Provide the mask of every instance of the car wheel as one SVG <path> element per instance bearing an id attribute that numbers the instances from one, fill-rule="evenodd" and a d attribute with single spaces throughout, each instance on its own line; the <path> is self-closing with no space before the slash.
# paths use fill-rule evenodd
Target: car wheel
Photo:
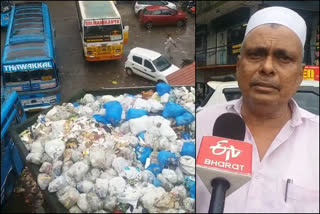
<path id="1" fill-rule="evenodd" d="M 133 71 L 129 68 L 126 68 L 126 72 L 129 76 L 133 75 Z"/>
<path id="2" fill-rule="evenodd" d="M 177 27 L 181 27 L 184 26 L 185 23 L 181 20 L 178 20 L 176 24 L 177 24 Z"/>
<path id="3" fill-rule="evenodd" d="M 149 31 L 152 27 L 152 22 L 148 21 L 150 22 L 145 23 L 145 26 Z"/>

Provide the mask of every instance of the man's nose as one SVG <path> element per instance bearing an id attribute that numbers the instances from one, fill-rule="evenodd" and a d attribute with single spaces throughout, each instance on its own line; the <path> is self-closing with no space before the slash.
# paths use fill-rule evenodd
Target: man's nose
<path id="1" fill-rule="evenodd" d="M 267 74 L 272 74 L 274 73 L 274 69 L 272 60 L 272 56 L 267 56 L 265 59 L 261 72 Z"/>

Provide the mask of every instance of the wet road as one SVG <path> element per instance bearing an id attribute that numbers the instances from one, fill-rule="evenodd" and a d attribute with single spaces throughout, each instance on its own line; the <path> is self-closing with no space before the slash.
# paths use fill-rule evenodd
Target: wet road
<path id="1" fill-rule="evenodd" d="M 181 28 L 174 26 L 162 26 L 154 27 L 149 31 L 144 28 L 139 22 L 134 13 L 132 3 L 121 3 L 116 5 L 125 25 L 129 25 L 129 42 L 124 48 L 124 56 L 122 60 L 98 62 L 86 62 L 83 57 L 81 40 L 78 28 L 78 20 L 76 7 L 74 1 L 45 1 L 49 7 L 53 23 L 56 29 L 56 49 L 57 63 L 60 69 L 62 92 L 62 102 L 66 101 L 79 90 L 83 88 L 122 87 L 145 86 L 152 85 L 155 83 L 138 76 L 128 76 L 124 70 L 124 66 L 126 58 L 132 48 L 137 47 L 147 48 L 164 54 L 164 43 L 168 32 L 176 42 L 178 48 L 172 50 L 173 59 L 172 63 L 180 67 L 183 58 L 194 59 L 195 33 L 195 19 L 188 14 L 188 22 L 186 26 Z M 1 30 L 1 47 L 3 47 L 6 32 Z M 117 84 L 111 83 L 115 80 Z"/>

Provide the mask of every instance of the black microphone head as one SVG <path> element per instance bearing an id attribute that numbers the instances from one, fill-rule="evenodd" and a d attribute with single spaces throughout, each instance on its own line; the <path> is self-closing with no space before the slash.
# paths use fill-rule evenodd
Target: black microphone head
<path id="1" fill-rule="evenodd" d="M 239 115 L 232 113 L 224 113 L 217 118 L 214 125 L 212 134 L 214 136 L 232 139 L 240 141 L 244 141 L 245 135 L 245 124 L 243 120 Z"/>

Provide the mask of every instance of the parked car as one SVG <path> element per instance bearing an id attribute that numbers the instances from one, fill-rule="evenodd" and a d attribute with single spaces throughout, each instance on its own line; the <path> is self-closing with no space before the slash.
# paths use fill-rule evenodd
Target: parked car
<path id="1" fill-rule="evenodd" d="M 141 14 L 140 13 L 145 7 L 150 6 L 156 6 L 154 5 L 162 6 L 166 6 L 174 10 L 178 9 L 177 8 L 177 7 L 174 3 L 166 1 L 136 1 L 134 8 L 135 14 L 137 15 Z"/>
<path id="2" fill-rule="evenodd" d="M 166 6 L 147 6 L 140 14 L 140 23 L 144 25 L 147 29 L 151 29 L 153 25 L 176 25 L 180 27 L 184 26 L 187 21 L 187 17 L 186 13 L 180 10 L 175 10 L 171 9 Z"/>
<path id="3" fill-rule="evenodd" d="M 201 106 L 196 106 L 196 112 L 200 111 L 203 107 L 216 104 L 221 104 L 233 100 L 241 98 L 241 92 L 238 86 L 238 82 L 236 81 L 221 82 L 217 81 L 209 81 L 207 84 L 209 89 L 206 94 L 204 99 L 199 102 Z M 319 81 L 309 80 L 303 80 L 298 90 L 293 98 L 298 104 L 302 108 L 303 108 L 312 113 L 319 115 Z"/>
<path id="4" fill-rule="evenodd" d="M 150 80 L 157 82 L 163 82 L 168 83 L 166 77 L 172 73 L 176 72 L 179 68 L 171 63 L 164 57 L 160 53 L 144 48 L 136 47 L 131 50 L 125 63 L 125 70 L 128 75 L 136 74 Z"/>

